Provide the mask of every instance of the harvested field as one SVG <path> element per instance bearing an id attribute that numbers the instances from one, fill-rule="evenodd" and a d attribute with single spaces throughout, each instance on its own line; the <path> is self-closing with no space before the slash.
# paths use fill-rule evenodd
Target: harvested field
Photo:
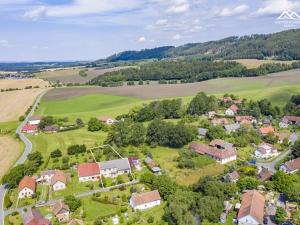
<path id="1" fill-rule="evenodd" d="M 111 72 L 127 68 L 129 67 L 114 67 L 116 68 L 101 69 L 95 68 L 91 68 L 87 69 L 87 73 L 86 71 L 87 76 L 80 76 L 79 73 L 81 70 L 85 70 L 85 68 L 76 68 L 60 69 L 48 71 L 44 71 L 36 74 L 37 77 L 45 79 L 51 82 L 55 82 L 59 81 L 63 83 L 85 83 L 94 78 L 98 76 L 102 75 L 107 72 Z"/>
<path id="2" fill-rule="evenodd" d="M 15 139 L 9 136 L 0 136 L 0 178 L 4 175 L 15 162 L 19 156 L 21 152 L 22 144 Z"/>
<path id="3" fill-rule="evenodd" d="M 4 79 L 0 81 L 0 89 L 13 88 L 23 88 L 27 86 L 35 86 L 37 85 L 41 87 L 39 88 L 25 89 L 21 90 L 11 91 L 0 92 L 0 122 L 5 122 L 10 121 L 17 120 L 19 116 L 24 115 L 27 109 L 31 106 L 38 95 L 47 89 L 44 87 L 48 85 L 48 82 L 44 81 L 40 79 L 26 79 L 18 80 L 8 79 Z"/>
<path id="4" fill-rule="evenodd" d="M 259 77 L 239 78 L 223 78 L 196 83 L 182 84 L 175 84 L 171 85 L 167 84 L 160 84 L 140 85 L 116 87 L 84 87 L 62 88 L 50 90 L 46 95 L 44 100 L 61 100 L 86 95 L 101 93 L 120 96 L 125 96 L 146 99 L 168 98 L 175 97 L 192 96 L 201 91 L 211 94 L 217 94 L 231 93 L 236 94 L 242 97 L 246 97 L 255 99 L 266 98 L 276 101 L 281 104 L 293 94 L 296 94 L 300 92 L 300 70 L 293 70 L 289 71 L 281 72 Z"/>
<path id="5" fill-rule="evenodd" d="M 249 69 L 252 68 L 256 68 L 263 64 L 268 63 L 283 63 L 290 64 L 294 61 L 287 61 L 271 60 L 266 60 L 250 59 L 240 59 L 236 60 L 233 60 L 240 63 L 245 66 Z"/>

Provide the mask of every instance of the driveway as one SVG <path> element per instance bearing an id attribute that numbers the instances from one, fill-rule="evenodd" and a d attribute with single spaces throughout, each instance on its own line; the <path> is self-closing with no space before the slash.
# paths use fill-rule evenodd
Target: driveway
<path id="1" fill-rule="evenodd" d="M 24 121 L 20 124 L 16 131 L 16 134 L 18 134 L 20 138 L 20 140 L 24 142 L 25 146 L 24 152 L 23 153 L 19 159 L 17 161 L 14 166 L 21 164 L 25 162 L 28 155 L 31 152 L 32 148 L 32 144 L 29 140 L 21 131 L 23 126 L 27 123 L 29 118 L 32 116 L 38 105 L 40 101 L 44 95 L 47 91 L 46 91 L 41 94 L 38 97 L 35 101 L 30 112 L 26 117 Z M 0 186 L 0 225 L 4 225 L 4 217 L 5 219 L 4 210 L 4 198 L 6 191 L 5 184 Z"/>

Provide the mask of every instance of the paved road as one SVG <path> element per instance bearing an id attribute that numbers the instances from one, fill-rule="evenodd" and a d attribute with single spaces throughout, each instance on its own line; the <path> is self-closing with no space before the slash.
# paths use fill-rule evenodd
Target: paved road
<path id="1" fill-rule="evenodd" d="M 46 92 L 46 91 L 42 93 L 38 96 L 38 97 L 34 103 L 30 112 L 26 117 L 24 121 L 20 124 L 16 131 L 16 134 L 18 134 L 20 138 L 24 143 L 25 145 L 25 149 L 23 153 L 19 159 L 17 161 L 14 166 L 24 163 L 29 153 L 31 152 L 32 148 L 32 144 L 26 136 L 22 133 L 21 132 L 22 127 L 28 122 L 29 117 L 31 117 L 36 109 L 38 105 L 38 104 Z M 0 225 L 4 225 L 4 217 L 5 219 L 4 212 L 4 198 L 6 191 L 5 185 L 1 185 L 0 188 Z"/>
<path id="2" fill-rule="evenodd" d="M 75 197 L 79 198 L 88 196 L 92 195 L 96 193 L 103 192 L 107 192 L 113 189 L 119 188 L 119 187 L 131 185 L 137 184 L 140 181 L 136 180 L 134 180 L 129 182 L 108 187 L 106 188 L 101 188 L 85 192 L 80 194 L 76 194 Z M 54 205 L 57 202 L 63 200 L 63 198 L 57 198 L 59 199 L 52 200 L 45 202 L 42 204 L 30 205 L 23 207 L 12 209 L 6 210 L 4 213 L 5 216 L 11 214 L 12 212 L 16 212 L 16 211 L 20 213 L 24 212 L 25 207 L 26 208 L 28 209 L 33 207 L 33 206 L 37 207 L 50 206 Z"/>
<path id="3" fill-rule="evenodd" d="M 275 173 L 276 171 L 275 167 L 278 162 L 279 162 L 291 153 L 291 152 L 290 148 L 289 150 L 281 154 L 272 161 L 271 162 L 263 163 L 259 163 L 255 164 L 258 166 L 261 166 L 266 168 L 271 171 Z"/>

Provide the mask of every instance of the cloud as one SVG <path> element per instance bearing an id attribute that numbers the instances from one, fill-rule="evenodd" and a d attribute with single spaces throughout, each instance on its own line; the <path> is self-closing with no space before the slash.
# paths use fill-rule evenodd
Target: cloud
<path id="1" fill-rule="evenodd" d="M 172 36 L 172 39 L 177 40 L 179 40 L 183 38 L 182 35 L 178 34 L 174 34 L 176 35 Z"/>
<path id="2" fill-rule="evenodd" d="M 242 5 L 240 5 L 233 8 L 230 8 L 226 7 L 221 10 L 218 14 L 220 16 L 225 17 L 238 15 L 243 13 L 249 9 L 249 6 L 244 4 Z"/>
<path id="3" fill-rule="evenodd" d="M 277 1 L 271 0 L 267 0 L 264 2 L 264 6 L 259 8 L 258 9 L 255 14 L 258 15 L 262 15 L 275 14 L 283 12 L 285 10 L 296 10 L 300 8 L 300 3 L 299 1 L 285 0 L 275 0 Z"/>
<path id="4" fill-rule="evenodd" d="M 36 20 L 41 17 L 45 15 L 46 13 L 46 7 L 42 6 L 41 6 L 37 8 L 36 8 L 33 10 L 28 11 L 24 13 L 24 17 L 27 19 L 34 20 Z"/>
<path id="5" fill-rule="evenodd" d="M 163 25 L 167 24 L 168 20 L 166 19 L 160 19 L 156 21 L 156 25 Z"/>
<path id="6" fill-rule="evenodd" d="M 127 10 L 133 9 L 141 5 L 141 1 L 137 0 L 114 0 L 114 3 L 112 4 L 111 0 L 74 0 L 72 4 L 56 5 L 47 5 L 39 6 L 28 11 L 23 14 L 27 18 L 31 18 L 36 19 L 43 16 L 52 17 L 66 17 L 79 16 L 93 14 L 99 14 L 109 12 L 117 12 L 122 10 L 126 11 Z"/>
<path id="7" fill-rule="evenodd" d="M 35 45 L 31 46 L 32 49 L 41 50 L 46 50 L 50 48 L 48 46 L 44 46 Z"/>
<path id="8" fill-rule="evenodd" d="M 165 11 L 168 13 L 175 13 L 175 14 L 179 13 L 183 13 L 189 10 L 190 6 L 189 2 L 186 0 L 172 0 L 173 4 Z"/>
<path id="9" fill-rule="evenodd" d="M 1 41 L 0 39 L 0 47 L 10 47 L 9 42 L 6 40 L 2 39 Z"/>
<path id="10" fill-rule="evenodd" d="M 145 42 L 146 40 L 146 38 L 142 36 L 142 38 L 141 36 L 138 40 L 138 42 L 142 43 L 140 42 Z"/>

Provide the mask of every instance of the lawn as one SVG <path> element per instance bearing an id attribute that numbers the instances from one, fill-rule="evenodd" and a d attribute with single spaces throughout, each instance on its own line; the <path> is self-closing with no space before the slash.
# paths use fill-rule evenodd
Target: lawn
<path id="1" fill-rule="evenodd" d="M 180 150 L 167 148 L 163 147 L 158 147 L 149 150 L 152 154 L 154 159 L 167 174 L 171 177 L 175 179 L 178 184 L 187 185 L 191 185 L 196 183 L 201 177 L 208 176 L 215 176 L 223 173 L 226 166 L 214 162 L 210 162 L 206 165 L 203 165 L 203 161 L 199 159 L 198 164 L 203 166 L 199 168 L 193 169 L 182 169 L 178 168 L 176 160 L 179 155 Z"/>
<path id="2" fill-rule="evenodd" d="M 62 150 L 63 155 L 67 155 L 67 149 L 70 145 L 79 144 L 84 144 L 88 147 L 92 147 L 101 145 L 106 138 L 106 133 L 101 131 L 99 132 L 89 132 L 86 127 L 80 129 L 69 131 L 50 134 L 40 133 L 37 135 L 28 135 L 28 139 L 29 138 L 33 144 L 33 151 L 37 151 L 41 152 L 45 159 L 50 156 L 51 151 L 58 149 Z M 50 162 L 51 164 L 51 159 Z"/>
<path id="3" fill-rule="evenodd" d="M 114 117 L 121 114 L 126 113 L 134 106 L 142 100 L 135 98 L 116 96 L 100 94 L 92 94 L 88 95 L 61 100 L 43 100 L 35 114 L 42 115 L 50 115 L 60 117 L 69 117 L 70 121 L 75 121 L 79 117 L 83 119 L 84 121 L 88 121 L 90 117 L 109 116 Z"/>

